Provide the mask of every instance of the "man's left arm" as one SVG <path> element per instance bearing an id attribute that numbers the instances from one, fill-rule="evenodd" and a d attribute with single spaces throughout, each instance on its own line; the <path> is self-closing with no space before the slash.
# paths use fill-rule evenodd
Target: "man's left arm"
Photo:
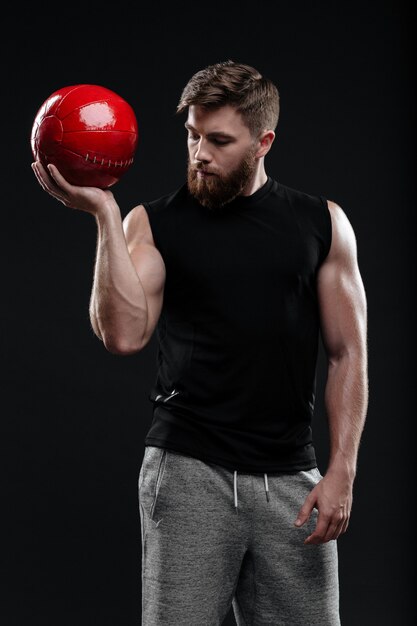
<path id="1" fill-rule="evenodd" d="M 332 241 L 329 253 L 319 270 L 317 284 L 322 336 L 328 359 L 328 372 L 325 390 L 325 404 L 329 428 L 330 450 L 328 467 L 323 478 L 310 493 L 299 512 L 295 526 L 301 526 L 309 517 L 314 506 L 318 509 L 318 518 L 315 530 L 303 543 L 310 544 L 320 544 L 337 538 L 347 530 L 352 504 L 353 483 L 356 475 L 358 452 L 368 406 L 367 321 L 367 307 L 365 291 L 358 266 L 356 240 L 351 224 L 340 206 L 328 200 L 332 223 Z"/>

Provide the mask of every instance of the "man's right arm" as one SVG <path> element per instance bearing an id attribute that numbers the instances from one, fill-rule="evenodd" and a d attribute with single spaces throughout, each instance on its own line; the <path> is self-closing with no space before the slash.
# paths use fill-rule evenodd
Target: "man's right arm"
<path id="1" fill-rule="evenodd" d="M 110 206 L 96 216 L 98 235 L 93 285 L 90 302 L 90 320 L 96 335 L 102 340 L 109 351 L 118 354 L 129 354 L 139 351 L 147 344 L 155 329 L 162 307 L 165 278 L 165 266 L 162 258 L 153 241 L 146 210 L 142 205 L 138 206 L 131 210 L 122 223 L 118 206 Z"/>
<path id="2" fill-rule="evenodd" d="M 39 161 L 31 164 L 38 181 L 44 190 L 68 207 L 88 212 L 95 217 L 98 230 L 93 285 L 90 300 L 90 319 L 94 331 L 110 352 L 118 354 L 130 354 L 139 351 L 146 345 L 153 333 L 161 312 L 166 272 L 163 260 L 154 243 L 146 210 L 142 205 L 134 207 L 122 222 L 119 208 L 111 191 L 90 187 L 71 186 L 53 165 L 49 165 L 47 171 Z"/>

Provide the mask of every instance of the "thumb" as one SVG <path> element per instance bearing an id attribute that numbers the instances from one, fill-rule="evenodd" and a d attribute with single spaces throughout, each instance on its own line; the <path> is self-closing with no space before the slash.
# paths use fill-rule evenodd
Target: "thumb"
<path id="1" fill-rule="evenodd" d="M 298 527 L 302 526 L 309 518 L 311 513 L 314 506 L 314 498 L 309 495 L 306 499 L 303 505 L 299 511 L 296 519 L 294 525 Z"/>

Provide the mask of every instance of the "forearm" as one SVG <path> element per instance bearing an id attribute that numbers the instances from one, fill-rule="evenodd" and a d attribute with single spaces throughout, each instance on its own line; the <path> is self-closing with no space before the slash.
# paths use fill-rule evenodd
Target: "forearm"
<path id="1" fill-rule="evenodd" d="M 146 297 L 141 283 L 130 257 L 123 230 L 121 215 L 117 205 L 111 205 L 96 216 L 97 228 L 97 245 L 93 283 L 90 302 L 90 319 L 95 333 L 104 341 L 106 348 L 115 353 L 123 353 L 134 352 L 140 349 L 141 343 L 146 327 L 148 315 Z"/>
<path id="2" fill-rule="evenodd" d="M 340 358 L 329 360 L 328 376 L 325 391 L 325 403 L 329 428 L 330 452 L 329 456 L 328 471 L 340 472 L 353 481 L 356 474 L 357 461 L 360 442 L 365 422 L 368 404 L 368 383 L 366 350 L 345 352 Z"/>

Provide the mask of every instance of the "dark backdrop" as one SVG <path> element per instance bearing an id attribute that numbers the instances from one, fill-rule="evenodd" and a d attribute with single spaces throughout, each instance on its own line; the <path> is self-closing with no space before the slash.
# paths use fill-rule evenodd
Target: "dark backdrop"
<path id="1" fill-rule="evenodd" d="M 369 310 L 370 406 L 361 445 L 350 527 L 338 542 L 343 626 L 410 625 L 415 617 L 414 593 L 415 507 L 415 419 L 413 407 L 415 372 L 415 284 L 414 85 L 412 59 L 413 16 L 405 2 L 284 3 L 259 0 L 254 3 L 217 2 L 172 4 L 127 2 L 106 8 L 98 3 L 9 6 L 9 18 L 3 20 L 3 75 L 2 260 L 3 404 L 1 423 L 2 544 L 1 565 L 5 579 L 1 587 L 0 618 L 4 626 L 132 626 L 140 623 L 141 589 L 141 552 L 137 481 L 152 411 L 147 395 L 156 373 L 154 337 L 141 353 L 126 358 L 109 354 L 91 331 L 88 312 L 96 239 L 95 221 L 90 215 L 70 210 L 43 192 L 32 173 L 29 138 L 33 119 L 41 103 L 57 88 L 83 82 L 101 84 L 118 92 L 133 105 L 141 130 L 135 165 L 113 189 L 124 216 L 135 205 L 170 192 L 184 181 L 186 151 L 184 119 L 173 115 L 182 88 L 193 73 L 208 64 L 232 58 L 253 65 L 277 83 L 281 97 L 281 113 L 276 140 L 266 162 L 268 173 L 287 185 L 334 200 L 343 207 L 356 231 L 360 266 L 367 293 Z M 314 427 L 319 469 L 326 470 L 328 441 L 322 398 L 325 370 L 322 352 L 318 370 L 318 396 Z M 224 624 L 235 624 L 231 612 Z"/>

